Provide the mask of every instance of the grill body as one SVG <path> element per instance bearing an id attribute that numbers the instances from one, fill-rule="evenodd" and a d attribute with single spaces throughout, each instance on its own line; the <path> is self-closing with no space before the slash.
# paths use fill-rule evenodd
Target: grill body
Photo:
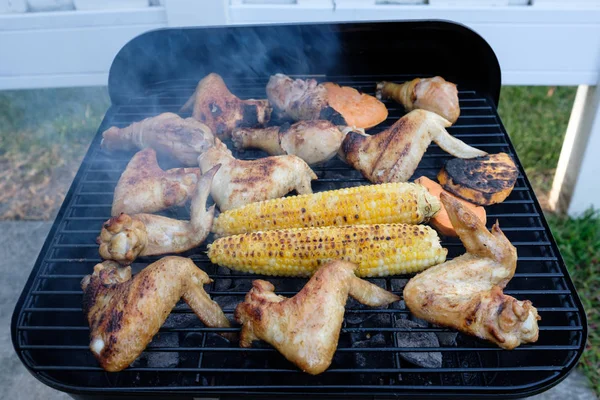
<path id="1" fill-rule="evenodd" d="M 117 57 L 110 72 L 111 105 L 66 198 L 15 309 L 11 328 L 14 347 L 25 366 L 43 383 L 81 398 L 144 396 L 179 398 L 224 397 L 369 397 L 519 397 L 541 392 L 561 381 L 576 364 L 584 348 L 587 330 L 584 311 L 537 201 L 496 110 L 500 84 L 499 68 L 492 51 L 478 36 L 460 26 L 441 22 L 358 24 L 220 28 L 157 31 L 146 34 L 127 45 Z M 88 328 L 82 311 L 80 281 L 100 261 L 95 240 L 105 219 L 109 219 L 114 187 L 132 154 L 107 154 L 100 149 L 101 132 L 111 126 L 123 126 L 163 112 L 177 112 L 206 72 L 220 72 L 233 93 L 242 98 L 264 98 L 267 79 L 272 72 L 311 75 L 372 94 L 377 80 L 403 81 L 416 77 L 438 74 L 459 84 L 461 116 L 448 132 L 469 144 L 491 153 L 506 152 L 514 157 L 521 171 L 514 190 L 505 202 L 488 207 L 488 228 L 498 219 L 502 230 L 516 247 L 519 255 L 517 273 L 504 291 L 520 299 L 531 299 L 541 315 L 539 342 L 508 351 L 470 337 L 417 321 L 418 328 L 405 328 L 398 320 L 414 319 L 400 303 L 381 309 L 371 309 L 349 300 L 337 352 L 329 371 L 315 377 L 302 373 L 266 344 L 244 350 L 220 337 L 214 329 L 206 328 L 183 302 L 178 304 L 146 351 L 130 368 L 118 373 L 107 373 L 100 369 L 88 348 Z M 206 256 L 206 245 L 185 253 L 214 279 L 207 292 L 221 305 L 229 317 L 258 275 L 247 275 L 212 265 Z M 245 42 L 219 55 L 217 47 L 240 34 L 266 42 L 277 32 L 298 40 L 262 60 L 263 65 L 251 62 L 234 70 L 230 60 L 241 62 L 254 47 Z M 315 191 L 369 184 L 358 172 L 336 159 L 314 169 L 320 179 L 312 183 Z M 431 145 L 414 175 L 434 178 L 449 156 L 435 145 Z M 306 278 L 267 278 L 281 295 L 293 296 L 305 283 Z M 381 44 L 398 36 L 398 46 L 390 44 L 388 52 L 399 51 L 423 71 L 412 70 L 412 65 L 379 65 L 389 62 Z M 442 368 L 422 368 L 406 360 L 414 353 L 442 354 Z M 401 347 L 400 335 L 435 335 L 441 346 Z M 399 294 L 410 276 L 395 276 L 371 280 Z M 388 101 L 389 119 L 369 133 L 382 131 L 404 114 L 402 107 Z M 458 239 L 441 237 L 450 259 L 465 252 Z M 340 44 L 328 54 L 319 53 L 317 44 L 335 38 Z M 436 57 L 410 42 L 420 32 L 429 39 L 414 39 L 430 49 L 441 47 Z M 167 216 L 183 219 L 189 216 L 189 208 L 183 207 L 162 212 Z M 342 64 L 354 59 L 357 66 L 329 66 L 324 56 L 338 57 Z M 159 257 L 140 258 L 132 266 L 135 273 Z M 466 52 L 473 55 L 471 60 L 437 58 Z M 265 153 L 249 151 L 235 154 L 241 158 L 258 158 Z M 164 68 L 152 67 L 150 60 L 159 60 L 165 58 Z M 178 61 L 182 66 L 180 75 L 170 63 Z M 358 45 L 349 40 L 354 36 L 362 38 Z M 188 51 L 194 46 L 203 57 Z M 467 43 L 473 47 L 460 50 Z"/>

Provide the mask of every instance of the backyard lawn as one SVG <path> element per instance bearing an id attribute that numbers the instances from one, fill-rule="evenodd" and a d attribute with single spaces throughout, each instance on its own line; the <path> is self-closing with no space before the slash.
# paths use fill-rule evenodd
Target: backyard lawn
<path id="1" fill-rule="evenodd" d="M 502 87 L 499 114 L 508 131 L 539 199 L 543 203 L 551 186 L 553 173 L 557 163 L 561 146 L 575 94 L 575 88 L 565 87 L 552 88 L 544 87 Z M 595 391 L 600 395 L 600 213 L 590 210 L 577 218 L 569 218 L 546 212 L 548 220 L 563 257 L 578 290 L 588 316 L 589 332 L 588 347 L 579 364 L 591 381 Z"/>
<path id="2" fill-rule="evenodd" d="M 0 220 L 24 219 L 49 219 L 53 218 L 109 103 L 106 88 L 86 88 L 8 92 L 0 92 Z M 519 156 L 543 205 L 550 187 L 575 93 L 575 88 L 523 87 L 503 87 L 499 112 L 516 147 Z M 581 367 L 592 381 L 595 391 L 600 393 L 600 215 L 591 211 L 574 219 L 547 213 L 551 227 L 586 308 L 589 319 L 589 344 L 581 362 Z"/>

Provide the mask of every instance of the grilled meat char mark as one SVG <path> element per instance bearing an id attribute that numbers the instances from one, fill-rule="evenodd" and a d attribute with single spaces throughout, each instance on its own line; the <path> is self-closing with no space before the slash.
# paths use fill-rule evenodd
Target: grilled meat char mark
<path id="1" fill-rule="evenodd" d="M 466 158 L 471 158 L 488 154 L 480 150 L 472 147 L 450 135 L 445 129 L 451 124 L 442 117 L 432 112 L 423 110 L 414 110 L 401 118 L 389 128 L 375 135 L 369 136 L 354 132 L 349 132 L 346 136 L 342 148 L 346 161 L 372 182 L 376 183 L 393 182 L 406 182 L 412 176 L 432 140 L 445 151 L 457 157 Z"/>
<path id="2" fill-rule="evenodd" d="M 198 158 L 198 162 L 202 171 L 205 171 L 220 163 L 221 167 L 215 177 L 210 190 L 211 196 L 221 211 L 239 207 L 249 203 L 281 197 L 295 189 L 299 194 L 312 193 L 310 181 L 318 178 L 316 175 L 304 161 L 295 155 L 284 155 L 261 158 L 256 160 L 242 160 L 236 159 L 223 143 L 216 139 L 216 146 L 210 149 Z"/>
<path id="3" fill-rule="evenodd" d="M 176 168 L 168 170 L 161 169 L 157 162 L 156 153 L 152 148 L 147 148 L 136 153 L 129 163 L 120 178 L 115 189 L 111 212 L 111 216 L 117 216 L 121 213 L 133 214 L 157 212 L 176 205 L 183 205 L 193 196 L 200 174 L 200 168 Z"/>
<path id="4" fill-rule="evenodd" d="M 273 104 L 274 108 L 285 116 L 295 121 L 306 120 L 328 120 L 337 125 L 346 125 L 346 121 L 342 115 L 332 107 L 328 103 L 326 88 L 314 79 L 294 79 L 282 74 L 276 74 L 271 77 L 267 85 L 267 93 L 270 103 Z"/>
<path id="5" fill-rule="evenodd" d="M 202 79 L 198 84 L 194 93 L 179 111 L 186 111 L 192 108 L 192 117 L 208 126 L 221 139 L 230 137 L 232 130 L 238 127 L 262 127 L 268 123 L 271 116 L 272 108 L 267 99 L 254 99 L 242 100 L 230 92 L 222 78 L 217 73 L 211 73 Z"/>
<path id="6" fill-rule="evenodd" d="M 146 267 L 132 279 L 130 267 L 122 267 L 111 260 L 95 265 L 93 274 L 85 277 L 81 284 L 84 294 L 83 309 L 90 327 L 90 349 L 105 371 L 119 371 L 130 365 L 142 352 L 158 331 L 177 302 L 181 297 L 208 327 L 230 327 L 229 322 L 218 305 L 213 301 L 203 289 L 203 285 L 211 282 L 210 278 L 189 259 L 180 257 L 166 257 Z"/>

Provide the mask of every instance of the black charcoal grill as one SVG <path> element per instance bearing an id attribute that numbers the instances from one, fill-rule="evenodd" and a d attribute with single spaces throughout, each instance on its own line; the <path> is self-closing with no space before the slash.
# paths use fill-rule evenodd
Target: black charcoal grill
<path id="1" fill-rule="evenodd" d="M 299 371 L 267 344 L 244 350 L 217 335 L 218 329 L 206 329 L 186 305 L 180 302 L 147 350 L 130 368 L 118 373 L 103 372 L 88 349 L 88 328 L 81 309 L 80 281 L 100 261 L 95 240 L 102 224 L 109 216 L 115 184 L 132 154 L 106 154 L 99 147 L 101 132 L 113 125 L 122 126 L 166 111 L 177 112 L 203 76 L 213 71 L 222 75 L 232 92 L 242 98 L 264 98 L 267 78 L 275 72 L 336 82 L 373 94 L 376 80 L 402 81 L 423 76 L 439 75 L 459 84 L 461 116 L 449 132 L 467 143 L 492 153 L 505 152 L 518 159 L 497 113 L 500 85 L 500 69 L 493 51 L 483 39 L 465 27 L 441 21 L 292 25 L 157 30 L 140 36 L 125 46 L 117 56 L 110 71 L 109 88 L 112 103 L 64 202 L 15 309 L 11 330 L 15 349 L 27 369 L 43 383 L 79 398 L 107 398 L 139 395 L 174 398 L 349 397 L 520 397 L 538 393 L 560 382 L 576 364 L 584 348 L 587 332 L 585 313 L 534 194 L 522 169 L 515 188 L 506 202 L 488 207 L 488 228 L 496 219 L 519 253 L 518 270 L 505 293 L 531 300 L 541 314 L 539 342 L 508 351 L 470 337 L 415 320 L 401 302 L 380 310 L 349 302 L 337 352 L 329 370 L 315 378 Z M 204 246 L 186 253 L 214 279 L 208 291 L 230 316 L 249 288 L 252 280 L 259 277 L 218 268 L 207 260 Z M 334 160 L 315 170 L 320 179 L 312 184 L 315 191 L 367 184 L 360 174 L 338 160 Z M 432 144 L 414 175 L 434 177 L 449 156 Z M 282 295 L 293 295 L 304 285 L 305 279 L 268 278 Z M 409 276 L 397 276 L 372 280 L 400 295 Z M 371 132 L 383 130 L 405 113 L 401 106 L 388 101 L 389 119 Z M 460 241 L 441 236 L 450 258 L 465 252 Z M 135 273 L 158 258 L 139 258 L 133 267 Z M 163 213 L 172 217 L 187 218 L 189 209 L 181 208 Z M 244 152 L 240 158 L 262 157 L 261 152 Z"/>

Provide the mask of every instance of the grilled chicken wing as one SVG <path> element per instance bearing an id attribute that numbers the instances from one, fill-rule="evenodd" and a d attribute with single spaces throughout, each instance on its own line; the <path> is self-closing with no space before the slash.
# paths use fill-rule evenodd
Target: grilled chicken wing
<path id="1" fill-rule="evenodd" d="M 311 180 L 318 178 L 304 161 L 298 157 L 293 155 L 274 156 L 253 160 L 237 160 L 224 145 L 216 138 L 217 145 L 200 156 L 198 162 L 203 172 L 216 165 L 222 164 L 213 181 L 211 189 L 211 196 L 221 211 L 224 211 L 250 203 L 281 197 L 295 189 L 300 194 L 312 193 Z"/>
<path id="2" fill-rule="evenodd" d="M 271 76 L 266 88 L 268 99 L 275 109 L 283 115 L 296 121 L 305 120 L 318 120 L 320 119 L 331 120 L 339 124 L 345 124 L 343 118 L 332 108 L 328 104 L 326 88 L 313 79 L 293 79 L 283 74 L 276 74 Z"/>
<path id="3" fill-rule="evenodd" d="M 191 205 L 190 221 L 177 220 L 157 215 L 143 213 L 130 215 L 122 214 L 111 218 L 105 222 L 98 238 L 99 252 L 102 258 L 108 260 L 114 260 L 125 265 L 132 263 L 138 256 L 159 255 L 169 253 L 179 253 L 200 245 L 206 238 L 210 232 L 214 216 L 214 205 L 207 210 L 205 208 L 212 181 L 220 166 L 215 166 L 200 177 Z M 137 194 L 131 193 L 132 197 Z"/>
<path id="4" fill-rule="evenodd" d="M 130 125 L 124 128 L 111 127 L 103 133 L 101 145 L 104 149 L 111 151 L 118 151 L 137 150 L 151 147 L 160 154 L 170 155 L 187 166 L 197 166 L 197 156 L 214 145 L 214 136 L 209 127 L 192 118 L 184 119 L 173 113 L 164 113 L 157 116 L 148 118 Z"/>
<path id="5" fill-rule="evenodd" d="M 356 132 L 349 132 L 343 142 L 341 148 L 348 163 L 362 173 L 366 178 L 375 183 L 398 182 L 405 182 L 411 177 L 432 140 L 436 143 L 445 151 L 458 158 L 471 158 L 486 155 L 484 151 L 478 150 L 451 136 L 445 129 L 451 124 L 442 117 L 432 112 L 421 110 L 414 110 L 407 114 L 385 131 L 371 136 L 360 134 Z"/>
<path id="6" fill-rule="evenodd" d="M 85 276 L 81 283 L 83 291 L 83 310 L 86 315 L 90 328 L 90 349 L 104 370 L 113 372 L 125 369 L 138 357 L 150 342 L 180 298 L 184 300 L 205 325 L 212 327 L 230 327 L 229 322 L 221 309 L 204 290 L 203 285 L 211 282 L 210 278 L 189 259 L 180 257 L 165 257 L 145 268 L 132 279 L 130 267 L 122 267 L 111 260 L 95 265 L 93 274 Z"/>
<path id="7" fill-rule="evenodd" d="M 376 94 L 378 99 L 386 99 L 391 98 L 403 105 L 406 110 L 411 111 L 415 109 L 422 109 L 434 112 L 443 117 L 454 124 L 460 115 L 458 92 L 455 84 L 447 81 L 441 77 L 437 76 L 432 78 L 419 78 L 400 84 L 389 82 L 378 82 Z"/>
<path id="8" fill-rule="evenodd" d="M 523 343 L 537 342 L 539 329 L 537 322 L 540 318 L 535 307 L 528 300 L 520 301 L 503 293 L 503 289 L 515 273 L 517 258 L 516 250 L 504 235 L 496 222 L 490 233 L 476 215 L 451 196 L 442 192 L 441 199 L 456 231 L 468 252 L 450 261 L 435 266 L 413 277 L 404 288 L 404 299 L 411 312 L 418 317 L 439 325 L 454 328 L 464 333 L 488 340 L 505 349 L 512 349 Z"/>
<path id="9" fill-rule="evenodd" d="M 328 121 L 322 120 L 314 120 L 312 121 L 301 121 L 291 125 L 287 123 L 280 127 L 271 127 L 260 129 L 239 128 L 233 131 L 232 136 L 235 147 L 239 149 L 258 148 L 265 151 L 271 155 L 278 155 L 289 154 L 298 156 L 310 165 L 321 163 L 327 161 L 335 156 L 341 145 L 344 135 L 337 126 Z"/>
<path id="10" fill-rule="evenodd" d="M 253 340 L 261 339 L 271 344 L 289 360 L 306 372 L 315 375 L 324 372 L 331 363 L 338 341 L 348 295 L 369 306 L 384 306 L 400 299 L 397 296 L 355 276 L 356 264 L 337 260 L 329 263 L 318 270 L 300 292 L 291 298 L 276 295 L 272 284 L 263 280 L 255 280 L 252 288 L 246 296 L 244 302 L 239 304 L 235 311 L 235 319 L 243 325 L 240 340 L 240 347 L 250 347 Z"/>
<path id="11" fill-rule="evenodd" d="M 115 216 L 121 213 L 133 214 L 140 213 L 151 213 L 160 211 L 170 207 L 183 205 L 191 198 L 195 190 L 200 172 L 200 168 L 176 168 L 165 171 L 160 168 L 157 162 L 156 153 L 153 149 L 147 148 L 135 154 L 129 163 L 120 178 L 115 189 L 111 215 Z"/>
<path id="12" fill-rule="evenodd" d="M 267 100 L 241 100 L 230 92 L 222 78 L 217 73 L 211 73 L 199 82 L 194 93 L 181 109 L 182 112 L 191 109 L 193 118 L 209 126 L 216 135 L 221 138 L 230 137 L 231 131 L 237 127 L 258 127 L 263 126 L 269 121 L 272 109 Z"/>

